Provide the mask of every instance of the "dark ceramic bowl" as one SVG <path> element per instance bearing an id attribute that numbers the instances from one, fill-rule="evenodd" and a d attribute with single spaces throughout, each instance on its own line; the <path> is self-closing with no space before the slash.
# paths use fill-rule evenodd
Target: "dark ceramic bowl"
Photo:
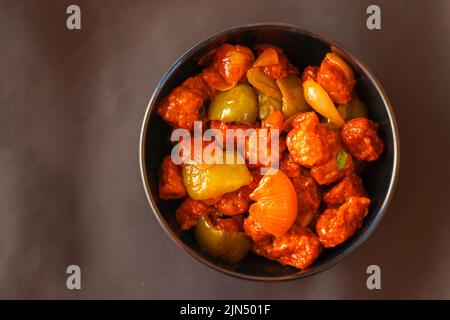
<path id="1" fill-rule="evenodd" d="M 346 50 L 339 45 L 322 37 L 291 25 L 277 24 L 258 24 L 243 26 L 224 31 L 210 37 L 196 45 L 181 57 L 176 62 L 168 71 L 157 86 L 150 100 L 143 123 L 140 144 L 140 163 L 143 182 L 150 206 L 161 226 L 178 246 L 195 258 L 210 267 L 227 274 L 247 279 L 269 281 L 275 281 L 301 278 L 325 270 L 354 250 L 373 232 L 387 209 L 392 197 L 399 168 L 399 141 L 395 117 L 387 97 L 381 86 L 372 73 Z M 380 133 L 386 144 L 386 148 L 380 159 L 366 168 L 363 175 L 365 185 L 372 202 L 369 213 L 362 228 L 357 231 L 355 235 L 343 244 L 335 248 L 324 250 L 315 262 L 308 268 L 302 271 L 250 254 L 237 264 L 227 263 L 211 257 L 203 252 L 196 243 L 192 232 L 182 233 L 175 219 L 175 210 L 181 201 L 161 201 L 158 196 L 158 173 L 163 157 L 170 154 L 171 146 L 168 140 L 172 129 L 156 114 L 156 109 L 161 99 L 188 77 L 198 73 L 202 70 L 197 64 L 198 59 L 209 50 L 227 42 L 234 44 L 240 44 L 250 47 L 260 43 L 271 43 L 281 47 L 295 66 L 301 70 L 308 65 L 319 65 L 325 54 L 331 50 L 339 50 L 355 71 L 357 82 L 355 90 L 368 107 L 370 119 L 380 123 Z"/>

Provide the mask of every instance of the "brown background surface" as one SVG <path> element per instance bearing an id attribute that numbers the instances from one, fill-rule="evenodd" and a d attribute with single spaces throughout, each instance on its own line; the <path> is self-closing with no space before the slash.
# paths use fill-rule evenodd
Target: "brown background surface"
<path id="1" fill-rule="evenodd" d="M 247 1 L 239 0 L 217 1 L 112 1 L 94 0 L 88 1 L 0 0 L 0 298 L 266 298 L 306 299 L 314 298 L 450 298 L 450 213 L 448 209 L 449 186 L 450 68 L 450 1 L 337 1 Z M 401 161 L 399 183 L 391 206 L 378 229 L 361 247 L 330 270 L 303 280 L 280 283 L 257 283 L 232 278 L 207 268 L 177 248 L 165 234 L 150 211 L 141 184 L 138 162 L 138 140 L 144 111 L 153 89 L 164 73 L 179 56 L 200 40 L 218 31 L 234 26 L 254 22 L 282 22 L 296 24 L 340 42 L 373 70 L 387 91 L 396 113 L 401 139 Z M 370 31 L 365 28 L 366 7 L 374 2 L 382 7 L 382 31 Z M 82 291 L 67 291 L 65 269 L 71 263 L 82 267 Z M 82 11 L 82 31 L 67 31 L 65 24 L 68 4 L 79 4 Z M 366 267 L 376 263 L 382 268 L 382 291 L 369 291 L 366 287 Z"/>

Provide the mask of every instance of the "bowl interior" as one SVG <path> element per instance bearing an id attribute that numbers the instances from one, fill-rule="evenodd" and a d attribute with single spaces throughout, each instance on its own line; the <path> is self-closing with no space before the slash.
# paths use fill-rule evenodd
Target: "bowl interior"
<path id="1" fill-rule="evenodd" d="M 142 166 L 145 186 L 153 208 L 164 229 L 189 253 L 204 263 L 221 271 L 245 278 L 267 280 L 289 279 L 311 274 L 329 267 L 364 240 L 374 228 L 384 212 L 389 201 L 389 193 L 395 181 L 396 140 L 394 124 L 380 90 L 372 80 L 361 64 L 347 54 L 347 60 L 353 68 L 357 79 L 356 92 L 367 105 L 370 119 L 380 124 L 380 133 L 387 146 L 380 159 L 374 163 L 367 165 L 363 175 L 364 183 L 372 202 L 369 213 L 362 228 L 350 239 L 342 245 L 332 249 L 324 250 L 316 261 L 307 269 L 302 271 L 250 254 L 243 260 L 235 265 L 213 258 L 202 252 L 196 243 L 192 232 L 181 232 L 175 219 L 175 211 L 181 201 L 161 201 L 158 196 L 158 173 L 163 157 L 170 154 L 171 148 L 170 138 L 171 128 L 156 114 L 155 110 L 162 98 L 187 78 L 201 71 L 197 63 L 198 59 L 209 50 L 223 43 L 241 44 L 251 48 L 259 43 L 271 43 L 281 47 L 295 66 L 301 70 L 308 65 L 319 65 L 325 54 L 331 50 L 331 46 L 340 47 L 315 35 L 287 26 L 278 25 L 268 26 L 259 25 L 237 28 L 214 36 L 200 43 L 178 60 L 161 81 L 150 103 L 143 130 L 142 143 Z"/>

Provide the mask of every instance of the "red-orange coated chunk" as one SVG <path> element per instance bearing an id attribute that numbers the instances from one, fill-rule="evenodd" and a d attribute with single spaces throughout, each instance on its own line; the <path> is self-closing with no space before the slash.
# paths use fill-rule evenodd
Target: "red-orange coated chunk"
<path id="1" fill-rule="evenodd" d="M 316 166 L 311 169 L 311 174 L 314 179 L 321 185 L 327 185 L 338 181 L 344 177 L 350 174 L 354 171 L 354 166 L 353 161 L 350 155 L 341 149 L 335 149 L 330 158 L 327 162 L 321 165 Z M 337 159 L 340 152 L 342 152 L 342 156 L 345 160 L 344 167 L 339 167 Z"/>
<path id="2" fill-rule="evenodd" d="M 221 213 L 228 216 L 235 216 L 247 212 L 250 206 L 251 202 L 249 197 L 251 193 L 258 185 L 260 181 L 263 176 L 260 174 L 259 170 L 254 170 L 250 172 L 252 176 L 252 182 L 248 185 L 242 187 L 237 190 L 220 196 L 216 198 L 205 200 L 202 202 L 208 205 L 212 205 Z"/>
<path id="3" fill-rule="evenodd" d="M 340 182 L 324 193 L 323 199 L 325 203 L 329 206 L 339 206 L 351 197 L 366 197 L 367 195 L 366 191 L 365 191 L 362 179 L 356 174 L 351 175 L 343 178 Z"/>
<path id="4" fill-rule="evenodd" d="M 293 117 L 291 124 L 294 128 L 288 133 L 286 141 L 289 152 L 295 161 L 301 165 L 307 167 L 312 167 L 327 161 L 330 155 L 330 149 L 328 141 L 329 132 L 322 127 L 315 112 L 306 112 Z"/>
<path id="5" fill-rule="evenodd" d="M 301 77 L 302 81 L 303 82 L 304 82 L 311 79 L 312 80 L 316 81 L 317 77 L 317 72 L 318 74 L 319 67 L 315 66 L 307 66 L 304 70 Z"/>
<path id="6" fill-rule="evenodd" d="M 223 214 L 229 216 L 241 214 L 249 210 L 251 200 L 250 200 L 249 196 L 252 191 L 248 186 L 243 186 L 237 190 L 230 193 L 224 194 L 217 203 L 214 204 L 215 208 Z"/>
<path id="7" fill-rule="evenodd" d="M 332 129 L 325 124 L 321 124 L 323 130 L 327 131 L 327 143 L 330 149 L 329 158 L 324 162 L 311 168 L 311 176 L 321 185 L 325 185 L 333 183 L 352 173 L 354 170 L 353 158 L 343 148 L 338 132 Z"/>
<path id="8" fill-rule="evenodd" d="M 290 154 L 284 154 L 280 162 L 280 170 L 284 172 L 289 178 L 295 177 L 299 177 L 301 174 L 301 169 L 300 165 L 296 162 Z"/>
<path id="9" fill-rule="evenodd" d="M 219 141 L 219 145 L 220 144 L 225 147 L 227 142 L 233 140 L 234 140 L 234 144 L 236 148 L 238 141 L 238 140 L 236 136 L 237 130 L 242 130 L 243 134 L 248 129 L 252 128 L 253 127 L 243 124 L 238 124 L 228 123 L 223 121 L 217 120 L 213 120 L 211 121 L 210 122 L 210 128 L 212 129 L 216 129 L 220 131 L 222 135 L 222 141 Z M 233 130 L 231 135 L 227 135 L 227 131 L 228 129 Z M 245 146 L 242 147 L 245 148 Z"/>
<path id="10" fill-rule="evenodd" d="M 211 88 L 204 79 L 202 73 L 197 75 L 189 78 L 183 82 L 182 86 L 183 86 L 190 91 L 206 100 L 212 100 L 216 94 L 217 93 L 215 89 Z"/>
<path id="11" fill-rule="evenodd" d="M 161 167 L 160 177 L 159 182 L 159 195 L 162 200 L 178 199 L 186 197 L 187 193 L 184 185 L 180 166 L 175 165 L 172 161 L 170 156 L 166 156 L 163 160 Z"/>
<path id="12" fill-rule="evenodd" d="M 378 125 L 367 118 L 363 117 L 350 120 L 346 123 L 341 133 L 342 140 L 345 146 L 356 159 L 366 161 L 374 161 L 378 159 L 384 148 L 384 144 L 378 133 Z"/>
<path id="13" fill-rule="evenodd" d="M 244 221 L 244 222 L 243 226 L 246 233 L 250 236 L 253 241 L 259 241 L 263 239 L 270 238 L 271 236 L 268 232 L 264 231 L 262 227 L 256 219 L 250 214 L 249 214 L 247 218 Z"/>
<path id="14" fill-rule="evenodd" d="M 202 106 L 204 101 L 202 97 L 192 92 L 183 86 L 181 86 L 174 89 L 162 102 L 157 110 L 158 114 L 168 123 L 174 128 L 183 128 L 191 131 L 193 128 L 194 121 L 200 120 L 200 115 L 199 110 Z"/>
<path id="15" fill-rule="evenodd" d="M 268 128 L 277 129 L 281 131 L 284 127 L 284 117 L 282 112 L 277 110 L 271 113 L 266 119 L 262 121 L 261 126 L 263 128 Z"/>
<path id="16" fill-rule="evenodd" d="M 254 59 L 253 53 L 249 48 L 239 45 L 235 45 L 225 44 L 218 48 L 218 49 L 214 59 L 213 66 L 227 83 L 234 86 L 244 77 L 248 69 L 252 66 Z"/>
<path id="17" fill-rule="evenodd" d="M 182 230 L 187 230 L 195 226 L 198 220 L 201 215 L 206 215 L 214 213 L 216 211 L 214 207 L 209 206 L 200 201 L 197 201 L 190 198 L 186 198 L 177 210 L 175 214 L 177 222 L 178 222 Z"/>
<path id="18" fill-rule="evenodd" d="M 298 69 L 291 64 L 291 63 L 284 53 L 282 49 L 276 46 L 272 45 L 260 45 L 259 56 L 266 50 L 264 49 L 270 48 L 274 49 L 278 55 L 278 63 L 261 67 L 262 71 L 267 75 L 275 79 L 281 79 L 286 77 L 290 74 L 298 75 Z"/>
<path id="19" fill-rule="evenodd" d="M 214 223 L 214 227 L 216 227 L 218 229 L 230 232 L 239 232 L 241 231 L 241 227 L 239 222 L 237 219 L 229 218 L 227 219 L 215 219 L 213 223 Z"/>
<path id="20" fill-rule="evenodd" d="M 285 155 L 280 162 L 280 170 L 284 172 L 288 176 L 295 188 L 297 195 L 298 213 L 296 221 L 297 225 L 304 227 L 308 226 L 316 214 L 321 202 L 320 195 L 320 191 L 316 181 L 312 178 L 308 169 L 303 168 L 294 161 L 290 155 Z"/>
<path id="21" fill-rule="evenodd" d="M 262 128 L 256 128 L 248 137 L 245 141 L 245 157 L 247 165 L 250 168 L 267 167 L 272 166 L 276 163 L 279 163 L 282 152 L 286 150 L 286 145 L 284 139 L 280 139 L 278 135 L 278 150 L 272 142 L 272 129 Z M 274 130 L 274 137 L 277 137 Z"/>
<path id="22" fill-rule="evenodd" d="M 312 177 L 307 174 L 302 172 L 301 176 L 295 177 L 290 177 L 296 191 L 297 195 L 298 213 L 296 221 L 297 224 L 302 227 L 307 227 L 315 216 L 320 205 L 320 194 L 318 186 L 316 182 Z"/>
<path id="23" fill-rule="evenodd" d="M 350 197 L 341 207 L 328 209 L 323 212 L 318 218 L 316 226 L 316 231 L 321 243 L 327 248 L 334 247 L 344 242 L 356 232 L 361 226 L 365 217 L 368 212 L 368 207 L 370 203 L 369 199 L 365 197 Z"/>
<path id="24" fill-rule="evenodd" d="M 321 244 L 317 236 L 308 229 L 302 229 L 295 225 L 290 230 L 279 238 L 261 240 L 253 243 L 252 251 L 257 254 L 265 257 L 269 259 L 277 261 L 284 265 L 288 265 L 293 266 L 299 269 L 304 269 L 311 265 L 318 256 L 321 250 Z"/>
<path id="25" fill-rule="evenodd" d="M 348 103 L 352 98 L 352 94 L 355 81 L 354 79 L 348 79 L 344 71 L 334 64 L 330 62 L 326 59 L 324 59 L 321 64 L 318 71 L 317 76 L 317 81 L 324 89 L 328 94 L 334 103 L 344 105 Z"/>

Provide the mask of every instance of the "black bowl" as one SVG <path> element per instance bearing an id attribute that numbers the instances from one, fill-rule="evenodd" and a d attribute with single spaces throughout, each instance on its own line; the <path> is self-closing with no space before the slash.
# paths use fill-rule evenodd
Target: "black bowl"
<path id="1" fill-rule="evenodd" d="M 143 123 L 140 144 L 140 161 L 143 183 L 151 208 L 162 227 L 178 246 L 195 258 L 210 267 L 227 274 L 247 279 L 269 281 L 274 281 L 301 278 L 327 269 L 359 246 L 375 229 L 386 211 L 392 197 L 399 168 L 399 141 L 395 117 L 389 102 L 380 84 L 365 66 L 339 45 L 322 37 L 291 25 L 279 24 L 258 24 L 243 26 L 224 31 L 210 37 L 196 45 L 181 57 L 176 62 L 168 71 L 157 86 L 150 100 Z M 302 271 L 250 254 L 237 264 L 227 263 L 211 257 L 203 252 L 196 243 L 192 232 L 182 232 L 175 220 L 175 211 L 180 201 L 161 201 L 158 196 L 158 171 L 164 156 L 170 154 L 171 145 L 168 140 L 171 129 L 156 113 L 156 108 L 163 97 L 187 78 L 201 71 L 197 63 L 198 59 L 211 49 L 227 42 L 251 47 L 260 43 L 271 43 L 281 47 L 295 66 L 301 70 L 308 65 L 319 65 L 326 53 L 333 49 L 343 55 L 353 68 L 357 79 L 356 92 L 367 105 L 370 118 L 380 124 L 380 133 L 386 144 L 386 148 L 380 159 L 366 168 L 363 175 L 364 183 L 372 201 L 369 213 L 362 228 L 350 239 L 336 248 L 325 250 L 311 266 Z"/>

